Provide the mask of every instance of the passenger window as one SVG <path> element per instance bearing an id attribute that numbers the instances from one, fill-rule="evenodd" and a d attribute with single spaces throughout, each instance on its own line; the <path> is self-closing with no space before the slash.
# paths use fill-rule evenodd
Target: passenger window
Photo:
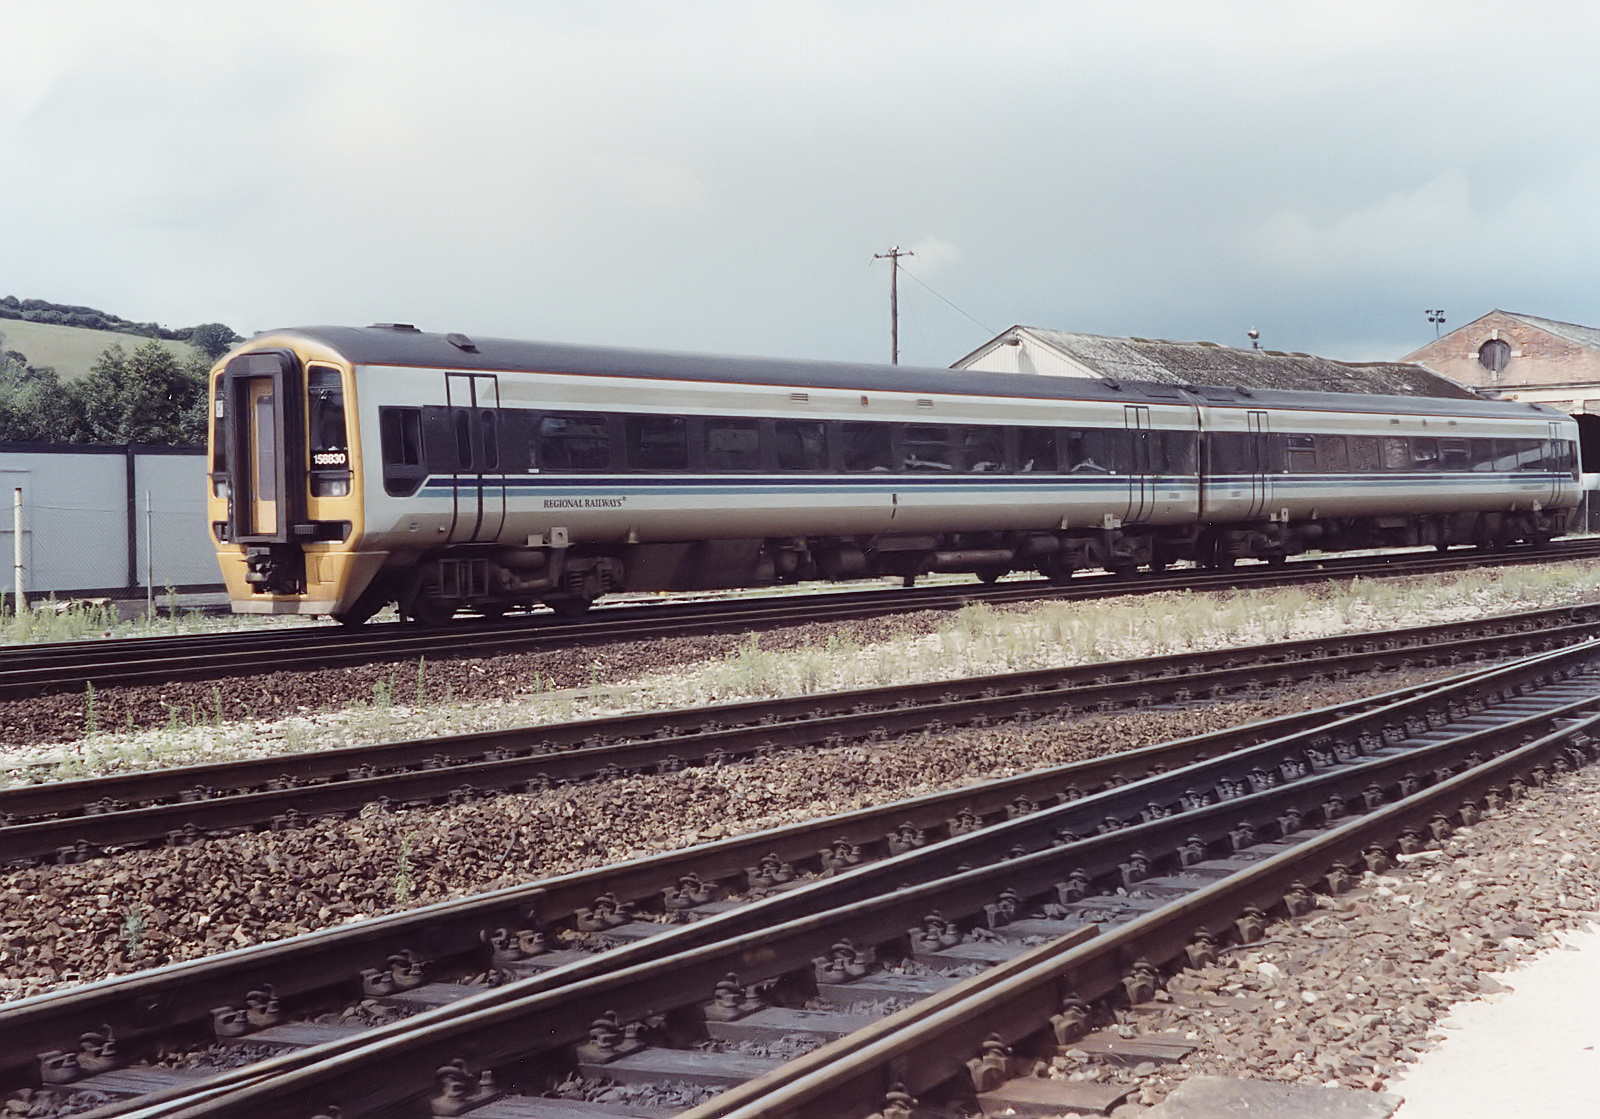
<path id="1" fill-rule="evenodd" d="M 1084 474 L 1110 474 L 1115 466 L 1105 432 L 1092 429 L 1071 429 L 1063 432 L 1065 468 L 1069 473 Z"/>
<path id="2" fill-rule="evenodd" d="M 965 467 L 969 472 L 1002 472 L 1005 468 L 1004 439 L 1004 429 L 997 427 L 967 427 L 965 431 L 963 448 Z"/>
<path id="3" fill-rule="evenodd" d="M 629 415 L 626 419 L 626 454 L 629 467 L 638 470 L 685 470 L 688 464 L 686 423 L 681 416 Z"/>
<path id="4" fill-rule="evenodd" d="M 1416 470 L 1425 470 L 1429 471 L 1437 469 L 1439 464 L 1439 455 L 1438 440 L 1431 438 L 1421 437 L 1411 439 L 1412 468 Z"/>
<path id="5" fill-rule="evenodd" d="M 913 424 L 902 429 L 900 462 L 904 470 L 915 472 L 947 472 L 956 468 L 956 455 L 952 440 L 953 433 L 951 427 Z"/>
<path id="6" fill-rule="evenodd" d="M 1286 436 L 1287 470 L 1292 473 L 1315 473 L 1318 469 L 1315 436 L 1291 434 Z"/>
<path id="7" fill-rule="evenodd" d="M 703 462 L 706 469 L 712 471 L 751 471 L 761 468 L 759 429 L 757 420 L 721 418 L 713 418 L 704 420 L 703 437 Z"/>
<path id="8" fill-rule="evenodd" d="M 1472 457 L 1468 442 L 1463 439 L 1440 439 L 1438 443 L 1440 468 L 1447 471 L 1466 471 L 1472 469 Z"/>
<path id="9" fill-rule="evenodd" d="M 1357 437 L 1351 440 L 1351 457 L 1353 469 L 1357 472 L 1374 472 L 1380 469 L 1382 464 L 1379 439 L 1370 437 Z"/>
<path id="10" fill-rule="evenodd" d="M 1316 436 L 1318 468 L 1322 473 L 1349 473 L 1348 441 L 1345 436 L 1329 435 Z"/>
<path id="11" fill-rule="evenodd" d="M 1410 468 L 1411 464 L 1410 450 L 1408 440 L 1403 437 L 1384 437 L 1382 441 L 1383 447 L 1383 465 L 1386 470 L 1405 470 Z"/>
<path id="12" fill-rule="evenodd" d="M 1519 471 L 1539 471 L 1542 467 L 1541 441 L 1536 439 L 1519 439 L 1514 441 L 1516 464 L 1515 469 Z"/>
<path id="13" fill-rule="evenodd" d="M 1024 427 L 1017 429 L 1018 449 L 1018 471 L 1025 473 L 1055 473 L 1058 469 L 1056 432 L 1047 428 Z"/>
<path id="14" fill-rule="evenodd" d="M 1489 472 L 1495 470 L 1495 462 L 1494 439 L 1474 439 L 1469 441 L 1469 451 L 1471 463 L 1471 469 L 1475 472 Z"/>
<path id="15" fill-rule="evenodd" d="M 469 413 L 468 409 L 454 409 L 454 425 L 458 468 L 471 471 L 473 465 L 473 453 Z"/>
<path id="16" fill-rule="evenodd" d="M 1197 469 L 1197 460 L 1196 449 L 1198 436 L 1193 432 L 1187 431 L 1167 431 L 1166 435 L 1167 455 L 1167 471 L 1172 474 L 1191 476 L 1195 474 Z"/>
<path id="17" fill-rule="evenodd" d="M 499 469 L 499 451 L 497 433 L 497 414 L 492 410 L 485 409 L 478 412 L 482 455 L 482 470 L 487 471 L 494 471 Z"/>
<path id="18" fill-rule="evenodd" d="M 386 408 L 379 411 L 380 451 L 382 457 L 385 492 L 392 496 L 408 496 L 416 492 L 427 475 L 422 456 L 422 427 L 420 410 L 415 408 Z"/>
<path id="19" fill-rule="evenodd" d="M 889 425 L 880 423 L 852 423 L 840 424 L 842 463 L 844 470 L 856 472 L 887 472 L 891 470 L 892 454 Z"/>
<path id="20" fill-rule="evenodd" d="M 566 414 L 547 414 L 539 419 L 534 438 L 536 452 L 533 457 L 542 470 L 561 471 L 597 471 L 609 469 L 611 465 L 609 424 L 605 415 L 598 413 L 570 413 Z"/>
<path id="21" fill-rule="evenodd" d="M 774 425 L 775 453 L 778 469 L 786 471 L 812 472 L 826 470 L 828 465 L 825 425 L 819 421 L 776 420 Z"/>

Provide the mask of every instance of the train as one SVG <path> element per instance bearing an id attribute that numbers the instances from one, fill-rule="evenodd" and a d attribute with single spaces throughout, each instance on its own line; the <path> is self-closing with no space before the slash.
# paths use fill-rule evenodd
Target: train
<path id="1" fill-rule="evenodd" d="M 1248 557 L 1276 565 L 1295 553 L 1409 546 L 1540 544 L 1566 532 L 1580 501 L 1576 422 L 1545 405 L 1485 400 L 1316 392 L 643 351 L 426 333 L 409 324 L 282 329 L 260 334 L 226 354 L 211 371 L 208 521 L 235 612 L 324 615 L 354 626 L 392 603 L 406 619 L 437 626 L 462 611 L 490 618 L 544 607 L 570 618 L 606 594 L 744 587 L 963 572 L 988 582 L 1021 570 L 1061 582 L 1082 569 L 1160 570 L 1182 560 L 1217 569 Z"/>

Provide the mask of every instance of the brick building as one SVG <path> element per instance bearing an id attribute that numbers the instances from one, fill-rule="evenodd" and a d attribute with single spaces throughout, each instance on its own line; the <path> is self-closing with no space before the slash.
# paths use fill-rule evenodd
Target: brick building
<path id="1" fill-rule="evenodd" d="M 1401 359 L 1467 386 L 1484 395 L 1547 404 L 1572 415 L 1579 421 L 1584 471 L 1600 471 L 1600 329 L 1497 309 L 1448 333 Z"/>

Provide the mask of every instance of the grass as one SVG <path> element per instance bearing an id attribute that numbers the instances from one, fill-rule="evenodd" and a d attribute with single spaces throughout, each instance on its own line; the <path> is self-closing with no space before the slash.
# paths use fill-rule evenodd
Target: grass
<path id="1" fill-rule="evenodd" d="M 144 336 L 55 324 L 37 323 L 13 319 L 0 319 L 0 334 L 5 340 L 5 348 L 23 353 L 34 367 L 52 366 L 64 382 L 86 376 L 98 359 L 110 346 L 120 343 L 129 352 L 150 340 Z M 191 358 L 197 351 L 186 342 L 160 340 L 160 344 L 182 360 Z"/>
<path id="2" fill-rule="evenodd" d="M 34 644 L 100 638 L 131 638 L 227 632 L 247 628 L 278 628 L 297 625 L 309 626 L 326 625 L 321 618 L 294 616 L 209 615 L 197 609 L 182 609 L 177 593 L 170 588 L 159 598 L 160 604 L 153 613 L 146 611 L 141 601 L 139 614 L 125 619 L 113 604 L 94 601 L 59 601 L 52 596 L 42 600 L 30 600 L 26 609 L 19 612 L 12 607 L 9 596 L 0 601 L 0 645 Z"/>
<path id="3" fill-rule="evenodd" d="M 1326 583 L 1309 587 L 1210 593 L 1167 593 L 1079 603 L 1050 603 L 1012 608 L 970 605 L 949 616 L 933 631 L 877 642 L 860 641 L 843 625 L 819 644 L 779 652 L 764 648 L 753 635 L 726 657 L 623 683 L 602 684 L 593 672 L 586 687 L 553 690 L 537 673 L 505 699 L 454 701 L 447 688 L 429 689 L 423 662 L 417 665 L 414 692 L 397 670 L 375 684 L 371 697 L 339 710 L 267 722 L 226 719 L 219 688 L 212 690 L 213 711 L 172 707 L 163 728 L 136 732 L 97 726 L 79 742 L 56 745 L 12 766 L 14 779 L 48 779 L 362 744 L 389 740 L 475 732 L 624 713 L 1082 664 L 1420 624 L 1592 601 L 1600 597 L 1600 564 L 1570 563 L 1485 569 L 1455 575 Z"/>

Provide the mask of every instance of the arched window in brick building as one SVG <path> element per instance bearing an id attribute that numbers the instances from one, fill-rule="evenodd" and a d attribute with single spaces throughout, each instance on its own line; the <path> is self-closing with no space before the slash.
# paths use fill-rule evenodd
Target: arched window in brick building
<path id="1" fill-rule="evenodd" d="M 1498 376 L 1506 368 L 1511 356 L 1511 346 L 1503 339 L 1492 339 L 1483 343 L 1478 350 L 1478 360 L 1483 367 Z"/>

